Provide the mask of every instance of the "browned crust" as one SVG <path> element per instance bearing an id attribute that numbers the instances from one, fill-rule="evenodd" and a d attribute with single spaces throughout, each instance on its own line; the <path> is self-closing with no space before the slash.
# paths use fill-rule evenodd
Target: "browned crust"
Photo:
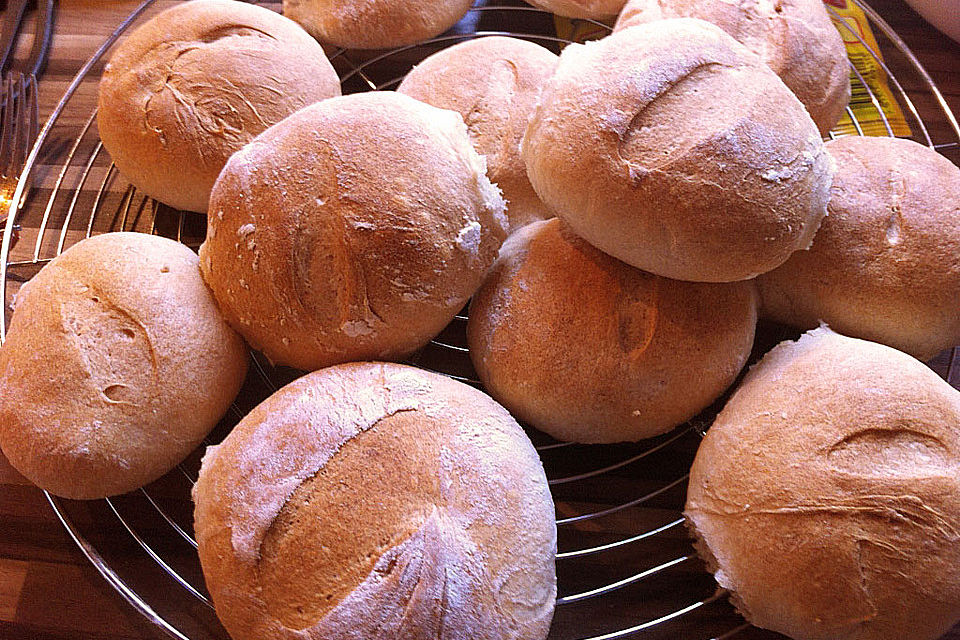
<path id="1" fill-rule="evenodd" d="M 777 321 L 805 328 L 815 327 L 821 320 L 843 333 L 885 343 L 925 360 L 960 341 L 960 169 L 933 150 L 907 139 L 849 137 L 825 145 L 838 164 L 828 214 L 810 250 L 795 253 L 782 267 L 757 279 L 763 300 L 762 314 Z"/>
<path id="2" fill-rule="evenodd" d="M 362 363 L 336 366 L 310 374 L 277 392 L 252 411 L 218 447 L 208 449 L 194 492 L 197 540 L 206 582 L 222 622 L 236 640 L 318 637 L 329 639 L 392 637 L 453 640 L 517 638 L 542 639 L 547 635 L 556 592 L 554 508 L 541 464 L 529 440 L 505 410 L 479 391 L 444 377 L 401 365 Z"/>
<path id="3" fill-rule="evenodd" d="M 607 19 L 612 18 L 620 12 L 626 0 L 531 0 L 530 4 L 541 8 L 561 16 L 574 18 L 597 19 Z"/>
<path id="4" fill-rule="evenodd" d="M 892 638 L 934 640 L 960 619 L 960 431 L 960 393 L 915 359 L 889 348 L 818 329 L 771 351 L 750 373 L 713 424 L 702 444 L 690 474 L 686 513 L 716 567 L 718 583 L 735 593 L 740 607 L 752 623 L 801 640 L 888 640 Z"/>
<path id="5" fill-rule="evenodd" d="M 123 175 L 147 194 L 173 207 L 205 213 L 213 184 L 230 155 L 271 125 L 308 104 L 340 94 L 339 80 L 320 45 L 295 23 L 263 7 L 227 0 L 195 0 L 170 8 L 151 19 L 120 44 L 104 70 L 99 88 L 98 127 L 102 142 Z"/>
<path id="6" fill-rule="evenodd" d="M 147 234 L 111 233 L 79 242 L 50 263 L 20 290 L 7 339 L 0 351 L 0 445 L 13 466 L 39 486 L 65 498 L 90 499 L 127 492 L 158 478 L 187 456 L 225 413 L 241 386 L 247 367 L 247 348 L 221 317 L 210 293 L 199 277 L 196 255 L 180 243 Z"/>

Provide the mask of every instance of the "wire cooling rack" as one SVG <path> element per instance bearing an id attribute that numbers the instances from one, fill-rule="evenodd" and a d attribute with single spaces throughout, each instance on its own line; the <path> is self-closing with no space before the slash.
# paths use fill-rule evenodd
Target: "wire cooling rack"
<path id="1" fill-rule="evenodd" d="M 545 464 L 556 504 L 559 537 L 558 572 L 560 595 L 550 638 L 605 640 L 621 638 L 712 640 L 781 637 L 743 623 L 697 558 L 685 534 L 681 515 L 688 469 L 700 439 L 713 414 L 710 409 L 697 420 L 659 438 L 631 445 L 593 446 L 559 443 L 533 431 L 529 432 Z M 94 91 L 104 56 L 123 33 L 156 11 L 155 0 L 147 0 L 117 28 L 71 82 L 29 156 L 14 202 L 23 199 L 24 184 L 34 185 L 28 204 L 7 221 L 0 250 L 0 338 L 4 335 L 17 288 L 66 247 L 97 232 L 132 230 L 161 234 L 198 248 L 206 229 L 204 216 L 177 211 L 146 198 L 120 176 L 100 146 L 94 113 L 82 111 L 76 95 Z M 136 492 L 103 501 L 74 502 L 47 495 L 50 505 L 90 562 L 122 597 L 162 631 L 179 640 L 221 640 L 228 637 L 217 620 L 203 582 L 193 537 L 190 492 L 199 468 L 203 446 L 164 478 Z M 394 88 L 413 65 L 444 46 L 481 35 L 508 35 L 525 38 L 557 52 L 569 41 L 557 36 L 553 16 L 517 2 L 492 0 L 478 3 L 449 33 L 419 45 L 372 53 L 339 49 L 328 52 L 347 92 Z M 960 128 L 933 82 L 904 43 L 868 5 L 856 1 L 869 17 L 885 58 L 873 51 L 916 140 L 957 158 Z M 414 363 L 479 386 L 468 357 L 465 336 L 466 315 L 460 314 L 446 330 L 413 358 Z M 271 366 L 258 354 L 239 399 L 204 444 L 218 443 L 242 416 L 273 390 L 297 377 L 298 372 Z M 951 350 L 930 364 L 955 386 L 960 386 L 959 350 Z M 758 332 L 757 355 L 791 334 L 769 327 Z M 895 131 L 868 82 L 862 84 L 888 135 Z M 916 101 L 938 106 L 937 119 L 921 121 Z M 595 21 L 576 21 L 574 26 L 605 33 L 609 28 Z M 847 27 L 844 36 L 866 43 L 860 31 Z M 847 109 L 858 133 L 864 132 L 853 110 Z"/>

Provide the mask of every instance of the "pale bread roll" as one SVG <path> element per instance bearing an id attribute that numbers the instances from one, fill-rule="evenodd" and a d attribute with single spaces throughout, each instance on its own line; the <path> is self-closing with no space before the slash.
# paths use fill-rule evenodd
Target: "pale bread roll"
<path id="1" fill-rule="evenodd" d="M 429 341 L 448 324 L 480 284 L 507 233 L 503 199 L 485 175 L 484 159 L 473 150 L 461 117 L 394 92 L 367 92 L 327 100 L 302 110 L 262 134 L 231 158 L 213 189 L 207 237 L 200 250 L 201 268 L 229 322 L 256 348 L 262 350 L 273 362 L 310 370 L 346 361 L 403 358 Z"/>
<path id="2" fill-rule="evenodd" d="M 404 79 L 397 91 L 437 107 L 457 111 L 464 119 L 475 148 L 486 158 L 489 178 L 502 190 L 506 203 L 511 232 L 535 220 L 553 217 L 531 187 L 519 150 L 519 144 L 542 87 L 552 74 L 557 64 L 558 56 L 534 43 L 514 38 L 491 36 L 463 42 L 435 53 L 416 66 Z"/>
<path id="3" fill-rule="evenodd" d="M 793 251 L 808 246 L 825 212 L 833 167 L 814 124 L 800 102 L 767 66 L 718 27 L 693 19 L 662 20 L 627 29 L 596 42 L 567 46 L 524 135 L 522 153 L 530 179 L 539 196 L 581 236 L 598 248 L 638 268 L 674 279 L 720 282 L 752 278 L 783 263 Z"/>
<path id="4" fill-rule="evenodd" d="M 960 393 L 915 359 L 886 346 L 838 335 L 820 328 L 773 349 L 751 371 L 710 428 L 698 451 L 690 476 L 685 516 L 699 540 L 698 549 L 745 617 L 754 624 L 802 640 L 931 640 L 942 636 L 960 617 Z"/>
<path id="5" fill-rule="evenodd" d="M 531 224 L 507 239 L 486 283 L 472 299 L 467 333 L 471 359 L 487 391 L 520 419 L 559 439 L 590 443 L 633 441 L 663 433 L 693 417 L 713 402 L 734 381 L 750 354 L 756 323 L 756 295 L 753 283 L 693 283 L 670 280 L 639 271 L 591 247 L 557 219 Z"/>
<path id="6" fill-rule="evenodd" d="M 627 0 L 527 0 L 530 4 L 561 16 L 574 18 L 597 19 L 611 18 L 618 15 Z"/>
<path id="7" fill-rule="evenodd" d="M 308 375 L 281 389 L 253 410 L 219 446 L 208 448 L 193 495 L 198 549 L 205 579 L 220 619 L 235 640 L 406 638 L 412 640 L 542 640 L 547 635 L 556 596 L 554 507 L 540 460 L 524 432 L 505 410 L 481 392 L 440 375 L 396 364 L 356 363 L 328 368 Z"/>
<path id="8" fill-rule="evenodd" d="M 950 347 L 960 344 L 960 169 L 934 150 L 907 139 L 849 136 L 826 144 L 837 165 L 827 217 L 809 250 L 795 253 L 784 265 L 758 279 L 762 300 L 762 316 L 803 328 L 815 327 L 822 320 L 843 333 L 888 344 L 925 360 Z"/>
<path id="9" fill-rule="evenodd" d="M 615 26 L 615 31 L 657 20 L 686 17 L 705 20 L 718 26 L 760 57 L 784 82 L 805 106 L 822 134 L 826 135 L 842 116 L 850 98 L 850 69 L 845 47 L 839 31 L 833 25 L 821 0 L 750 0 L 734 2 L 727 0 L 629 0 L 622 10 Z"/>
<path id="10" fill-rule="evenodd" d="M 388 48 L 414 44 L 438 35 L 450 28 L 466 14 L 472 4 L 472 0 L 282 0 L 282 13 L 297 22 L 320 41 L 347 48 L 362 49 Z"/>
<path id="11" fill-rule="evenodd" d="M 318 43 L 293 22 L 265 8 L 233 0 L 194 0 L 174 6 L 152 18 L 118 45 L 101 77 L 97 119 L 101 140 L 121 173 L 134 185 L 152 197 L 178 209 L 206 212 L 211 188 L 229 156 L 268 127 L 308 104 L 340 94 L 339 79 Z"/>
<path id="12" fill-rule="evenodd" d="M 109 233 L 81 241 L 50 262 L 19 291 L 10 328 L 0 352 L 0 447 L 11 464 L 39 487 L 65 498 L 92 499 L 128 492 L 161 477 L 194 450 L 227 410 L 243 383 L 248 359 L 247 347 L 222 318 L 211 294 L 200 278 L 197 256 L 185 246 L 162 237 L 133 233 Z"/>

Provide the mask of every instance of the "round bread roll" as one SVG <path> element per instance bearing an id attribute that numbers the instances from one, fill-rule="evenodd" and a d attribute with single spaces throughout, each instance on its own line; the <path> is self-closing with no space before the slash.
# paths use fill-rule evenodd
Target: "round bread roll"
<path id="1" fill-rule="evenodd" d="M 302 110 L 262 134 L 231 158 L 213 189 L 207 236 L 200 250 L 201 268 L 229 322 L 273 362 L 310 370 L 342 362 L 375 359 L 401 359 L 426 343 L 449 323 L 481 283 L 506 234 L 505 202 L 486 176 L 483 158 L 473 150 L 461 117 L 393 92 L 367 92 L 327 100 Z"/>
<path id="2" fill-rule="evenodd" d="M 641 25 L 583 45 L 570 45 L 563 51 L 557 71 L 543 93 L 523 139 L 522 154 L 532 184 L 544 202 L 591 244 L 635 267 L 670 278 L 695 281 L 724 282 L 751 278 L 783 263 L 793 251 L 808 246 L 825 212 L 833 167 L 814 124 L 800 102 L 767 66 L 718 27 L 693 19 L 675 19 Z"/>
<path id="3" fill-rule="evenodd" d="M 815 327 L 822 320 L 843 333 L 888 344 L 925 360 L 946 348 L 960 344 L 960 169 L 934 150 L 906 139 L 851 137 L 841 138 L 825 145 L 838 166 L 832 189 L 829 212 L 810 250 L 795 253 L 784 265 L 758 279 L 762 300 L 762 315 L 770 319 L 804 328 Z"/>
<path id="4" fill-rule="evenodd" d="M 805 106 L 823 136 L 839 121 L 850 99 L 850 71 L 845 46 L 839 32 L 833 25 L 821 0 L 752 0 L 733 2 L 726 0 L 629 0 L 624 7 L 615 26 L 615 31 L 657 20 L 687 17 L 705 20 L 718 26 L 760 57 L 783 81 Z"/>
<path id="5" fill-rule="evenodd" d="M 81 241 L 48 264 L 18 291 L 14 316 L 0 354 L 0 448 L 13 466 L 38 486 L 64 498 L 93 499 L 128 492 L 157 479 L 185 458 L 217 423 L 238 393 L 246 372 L 248 357 L 246 346 L 222 318 L 199 273 L 197 256 L 185 246 L 162 237 L 133 233 L 109 233 Z"/>
<path id="6" fill-rule="evenodd" d="M 561 16 L 574 18 L 595 19 L 611 18 L 618 15 L 627 0 L 527 0 L 530 4 Z"/>
<path id="7" fill-rule="evenodd" d="M 98 127 L 104 145 L 121 173 L 143 192 L 175 208 L 206 213 L 212 185 L 229 157 L 260 132 L 306 105 L 340 94 L 339 79 L 318 43 L 293 22 L 265 8 L 234 0 L 191 0 L 160 13 L 131 34 L 117 48 L 103 72 L 99 88 Z"/>
<path id="8" fill-rule="evenodd" d="M 530 224 L 506 241 L 487 281 L 472 300 L 467 331 L 471 359 L 487 391 L 520 419 L 559 439 L 590 443 L 633 441 L 663 433 L 701 412 L 731 385 L 751 352 L 756 324 L 756 293 L 752 282 L 715 284 L 674 281 L 639 271 L 591 247 L 557 219 Z"/>
<path id="9" fill-rule="evenodd" d="M 281 389 L 254 409 L 218 447 L 208 448 L 194 492 L 196 536 L 203 572 L 219 618 L 235 640 L 402 638 L 411 640 L 516 639 L 541 640 L 547 636 L 556 597 L 554 507 L 540 460 L 526 435 L 506 411 L 481 392 L 440 375 L 396 364 L 352 363 L 314 372 Z"/>
<path id="10" fill-rule="evenodd" d="M 282 0 L 282 13 L 297 22 L 319 40 L 341 47 L 357 49 L 372 49 L 396 47 L 413 44 L 438 35 L 450 28 L 464 16 L 471 6 L 473 0 Z"/>
<path id="11" fill-rule="evenodd" d="M 919 362 L 889 347 L 837 335 L 824 327 L 773 349 L 748 375 L 705 436 L 691 470 L 685 516 L 699 540 L 698 549 L 749 622 L 800 640 L 935 640 L 960 618 L 960 393 Z"/>
<path id="12" fill-rule="evenodd" d="M 534 221 L 552 217 L 531 186 L 519 150 L 519 144 L 542 87 L 553 73 L 559 57 L 546 49 L 531 42 L 507 37 L 493 36 L 467 41 L 442 50 L 425 59 L 406 76 L 397 91 L 434 106 L 459 112 L 464 119 L 475 148 L 486 158 L 489 178 L 500 187 L 507 202 L 507 213 L 512 231 Z"/>

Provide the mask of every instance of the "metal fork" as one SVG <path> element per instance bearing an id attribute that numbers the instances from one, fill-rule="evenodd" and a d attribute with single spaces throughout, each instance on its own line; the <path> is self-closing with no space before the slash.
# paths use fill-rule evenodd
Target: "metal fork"
<path id="1" fill-rule="evenodd" d="M 36 74 L 41 72 L 46 60 L 52 28 L 54 0 L 38 0 L 38 6 L 33 43 L 23 71 L 5 70 L 19 32 L 23 16 L 28 0 L 9 0 L 3 16 L 3 29 L 0 35 L 0 69 L 5 69 L 0 86 L 0 239 L 5 232 L 9 217 L 14 217 L 24 202 L 31 186 L 28 182 L 23 187 L 15 203 L 18 183 L 29 153 L 38 135 L 39 125 L 37 86 Z M 11 225 L 10 247 L 17 242 L 19 228 Z"/>

